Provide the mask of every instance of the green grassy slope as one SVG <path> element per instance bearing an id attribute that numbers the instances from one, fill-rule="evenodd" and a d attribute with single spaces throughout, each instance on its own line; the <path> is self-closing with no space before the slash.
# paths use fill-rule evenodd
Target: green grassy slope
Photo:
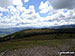
<path id="1" fill-rule="evenodd" d="M 11 49 L 15 49 L 29 47 L 41 45 L 48 46 L 53 46 L 57 47 L 61 49 L 65 48 L 65 45 L 67 49 L 68 48 L 67 50 L 75 50 L 75 29 L 32 29 L 30 30 L 25 30 L 18 32 L 15 33 L 4 37 L 2 38 L 0 38 L 0 41 L 3 41 L 1 42 L 0 43 L 0 51 L 1 51 L 9 49 L 10 50 Z"/>
<path id="2" fill-rule="evenodd" d="M 47 40 L 45 39 L 56 39 L 54 38 L 58 39 L 71 38 L 75 38 L 75 29 L 74 28 L 72 29 L 35 29 L 25 30 L 18 32 L 15 33 L 4 37 L 2 38 L 0 38 L 0 41 L 8 40 L 15 39 L 21 39 L 19 38 L 30 39 L 28 40 L 32 39 L 34 40 L 37 39 L 42 40 L 43 39 Z M 34 36 L 36 37 L 33 37 Z"/>

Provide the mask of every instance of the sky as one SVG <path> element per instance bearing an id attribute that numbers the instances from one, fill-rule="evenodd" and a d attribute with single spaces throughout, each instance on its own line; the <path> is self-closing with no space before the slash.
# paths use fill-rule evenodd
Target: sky
<path id="1" fill-rule="evenodd" d="M 61 25 L 74 24 L 75 24 L 75 0 L 0 0 L 0 28 L 7 28 L 12 27 L 10 28 L 15 27 L 48 27 Z"/>

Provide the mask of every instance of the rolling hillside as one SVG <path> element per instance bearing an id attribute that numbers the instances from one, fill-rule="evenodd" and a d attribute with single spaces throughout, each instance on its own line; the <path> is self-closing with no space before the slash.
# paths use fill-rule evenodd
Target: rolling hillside
<path id="1" fill-rule="evenodd" d="M 16 54 L 16 56 L 18 56 L 18 54 L 21 55 L 25 56 L 26 55 L 26 56 L 31 55 L 35 56 L 36 55 L 40 56 L 41 55 L 43 55 L 42 50 L 45 54 L 46 52 L 45 56 L 49 56 L 50 55 L 56 56 L 57 55 L 58 56 L 58 53 L 56 52 L 63 51 L 75 51 L 75 29 L 73 28 L 58 29 L 49 29 L 46 28 L 42 29 L 36 29 L 24 30 L 11 34 L 4 37 L 1 37 L 0 40 L 0 55 L 4 54 L 2 55 L 7 56 L 5 55 L 10 56 Z M 56 53 L 53 55 L 54 51 Z M 37 52 L 40 54 L 40 55 L 37 54 Z M 23 54 L 26 52 L 27 54 Z M 10 52 L 11 55 L 9 55 Z M 29 52 L 32 51 L 34 52 Z M 17 51 L 14 51 L 15 50 Z M 12 54 L 13 53 L 15 54 Z"/>
<path id="2" fill-rule="evenodd" d="M 46 39 L 55 39 L 56 38 L 56 39 L 63 39 L 63 38 L 75 38 L 75 29 L 74 28 L 65 28 L 65 29 L 47 29 L 47 28 L 44 28 L 44 29 L 30 29 L 30 30 L 23 30 L 23 31 L 18 32 L 6 36 L 1 38 L 0 38 L 0 41 L 11 40 L 11 39 L 21 39 L 21 38 L 24 38 L 24 39 L 34 39 L 35 40 L 35 39 L 41 39 L 42 40 L 42 39 L 45 39 L 46 40 Z M 45 38 L 44 36 L 46 36 Z M 40 36 L 42 36 L 40 37 Z M 35 37 L 34 36 L 35 36 Z M 37 37 L 38 36 L 38 37 Z M 34 38 L 33 37 L 34 37 Z"/>
<path id="3" fill-rule="evenodd" d="M 0 37 L 5 37 L 3 36 L 9 35 L 16 32 L 29 29 L 38 29 L 45 28 L 54 29 L 58 29 L 71 28 L 75 28 L 75 24 L 71 24 L 73 25 L 65 25 L 57 26 L 45 27 L 37 27 L 39 28 L 35 27 L 19 27 L 7 28 L 0 28 Z"/>

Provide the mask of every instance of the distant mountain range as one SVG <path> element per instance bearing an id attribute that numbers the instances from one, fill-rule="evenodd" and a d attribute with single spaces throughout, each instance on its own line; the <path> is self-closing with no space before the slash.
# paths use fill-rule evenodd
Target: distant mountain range
<path id="1" fill-rule="evenodd" d="M 75 28 L 75 24 L 70 24 L 72 25 L 64 25 L 52 27 L 55 29 L 59 29 L 62 28 L 60 29 L 67 28 Z"/>
<path id="2" fill-rule="evenodd" d="M 0 28 L 0 37 L 2 37 L 6 35 L 12 34 L 12 33 L 16 32 L 27 29 L 39 29 L 36 27 L 15 27 L 13 28 Z M 75 28 L 75 24 L 70 24 L 72 25 L 65 25 L 57 26 L 47 27 L 49 28 L 53 29 L 57 29 L 70 28 Z M 42 27 L 42 28 L 46 28 L 46 27 Z M 40 28 L 40 27 L 39 26 L 39 28 Z"/>

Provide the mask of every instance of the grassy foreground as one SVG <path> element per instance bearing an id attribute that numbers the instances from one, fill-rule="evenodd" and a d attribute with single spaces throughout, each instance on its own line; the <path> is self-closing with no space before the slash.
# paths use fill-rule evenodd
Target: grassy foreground
<path id="1" fill-rule="evenodd" d="M 48 29 L 37 29 L 35 30 L 28 30 L 17 32 L 13 34 L 6 36 L 0 39 L 1 43 L 0 41 L 0 52 L 7 50 L 11 50 L 23 48 L 28 48 L 36 46 L 43 46 L 54 47 L 59 48 L 60 51 L 75 51 L 75 33 L 68 30 L 66 30 L 66 33 L 64 29 L 63 31 L 62 30 L 56 31 L 58 30 Z M 61 33 L 60 31 L 61 31 L 62 31 Z"/>
<path id="2" fill-rule="evenodd" d="M 29 41 L 25 40 L 20 40 L 22 39 L 18 40 L 14 40 L 6 42 L 4 42 L 0 43 L 0 51 L 10 50 L 22 48 L 27 48 L 37 46 L 43 46 L 56 47 L 60 49 L 62 51 L 75 51 L 75 39 L 68 39 L 56 40 L 58 39 L 50 40 L 36 40 L 38 41 L 34 40 L 27 40 Z"/>

